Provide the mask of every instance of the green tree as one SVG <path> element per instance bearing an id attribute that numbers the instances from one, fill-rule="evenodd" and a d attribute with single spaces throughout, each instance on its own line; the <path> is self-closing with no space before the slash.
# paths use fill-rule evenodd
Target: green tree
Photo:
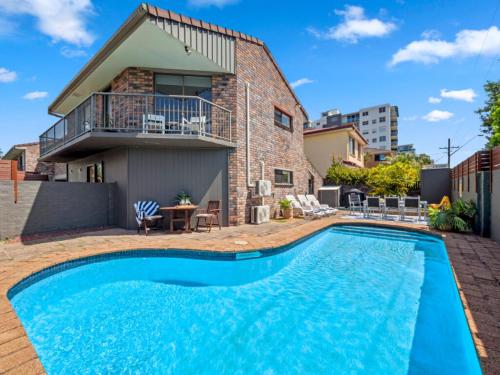
<path id="1" fill-rule="evenodd" d="M 488 143 L 485 145 L 490 148 L 500 145 L 500 80 L 495 82 L 488 81 L 484 86 L 484 90 L 487 92 L 488 98 L 485 103 L 485 106 L 475 111 L 479 114 L 482 121 L 481 130 L 487 137 Z"/>
<path id="2" fill-rule="evenodd" d="M 420 165 L 414 160 L 412 161 L 398 161 L 387 164 L 380 164 L 375 167 L 370 169 L 368 174 L 367 183 L 371 190 L 371 193 L 377 195 L 403 195 L 407 194 L 409 190 L 419 182 L 420 178 Z"/>

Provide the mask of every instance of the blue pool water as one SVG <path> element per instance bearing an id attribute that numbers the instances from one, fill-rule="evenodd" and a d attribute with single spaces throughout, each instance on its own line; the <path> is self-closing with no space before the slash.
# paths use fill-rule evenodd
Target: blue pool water
<path id="1" fill-rule="evenodd" d="M 388 374 L 481 374 L 479 365 L 442 240 L 420 234 L 372 227 L 339 226 L 325 230 L 275 255 L 241 260 L 216 260 L 163 257 L 125 257 L 90 263 L 51 275 L 17 292 L 11 300 L 48 374 L 136 373 L 141 374 L 338 374 L 351 373 Z"/>

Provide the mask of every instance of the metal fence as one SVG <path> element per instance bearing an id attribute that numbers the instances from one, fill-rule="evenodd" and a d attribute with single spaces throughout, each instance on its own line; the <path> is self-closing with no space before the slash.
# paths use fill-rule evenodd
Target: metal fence
<path id="1" fill-rule="evenodd" d="M 231 111 L 202 98 L 195 96 L 117 93 L 94 93 L 40 136 L 40 150 L 42 155 L 47 153 L 61 146 L 86 133 L 95 131 L 173 135 L 196 135 L 228 141 L 231 141 Z"/>

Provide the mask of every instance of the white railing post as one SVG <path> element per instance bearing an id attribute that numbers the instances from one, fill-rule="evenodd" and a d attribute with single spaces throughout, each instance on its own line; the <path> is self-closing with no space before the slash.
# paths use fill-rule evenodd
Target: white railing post
<path id="1" fill-rule="evenodd" d="M 199 124 L 199 129 L 200 135 L 204 135 L 206 134 L 202 134 L 202 101 L 200 97 L 199 102 L 199 116 L 198 120 Z M 203 129 L 203 133 L 205 133 L 205 129 Z"/>

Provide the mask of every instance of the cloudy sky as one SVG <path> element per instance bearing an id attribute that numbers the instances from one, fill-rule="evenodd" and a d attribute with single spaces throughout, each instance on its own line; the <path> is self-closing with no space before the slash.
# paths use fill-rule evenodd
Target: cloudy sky
<path id="1" fill-rule="evenodd" d="M 465 1 L 425 0 L 355 1 L 346 3 L 337 1 L 182 0 L 150 1 L 155 5 L 238 30 L 259 37 L 266 42 L 302 101 L 311 118 L 316 119 L 325 109 L 338 108 L 345 113 L 364 107 L 388 102 L 400 107 L 400 143 L 414 143 L 418 152 L 426 152 L 440 162 L 446 161 L 439 147 L 444 146 L 450 136 L 455 145 L 467 144 L 452 161 L 456 163 L 484 145 L 484 138 L 478 137 L 480 121 L 474 111 L 486 100 L 482 87 L 486 80 L 500 79 L 500 13 L 498 0 Z M 1 125 L 0 148 L 5 152 L 12 144 L 32 141 L 56 120 L 47 113 L 47 106 L 75 74 L 112 34 L 140 2 L 128 0 L 114 1 L 90 0 L 0 0 L 0 69 Z"/>

